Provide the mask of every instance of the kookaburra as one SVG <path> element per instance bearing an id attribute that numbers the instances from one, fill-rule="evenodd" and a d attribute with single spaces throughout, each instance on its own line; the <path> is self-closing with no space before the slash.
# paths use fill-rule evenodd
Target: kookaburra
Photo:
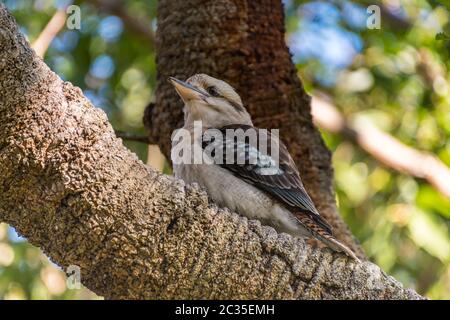
<path id="1" fill-rule="evenodd" d="M 217 144 L 216 139 L 204 139 L 203 135 L 194 136 L 195 125 L 200 123 L 202 132 L 211 129 L 222 134 L 223 154 L 218 160 L 223 160 L 230 156 L 234 161 L 217 161 L 217 157 L 211 162 L 200 162 L 174 163 L 174 175 L 188 183 L 196 183 L 205 188 L 212 200 L 219 205 L 230 209 L 251 219 L 258 219 L 264 224 L 272 226 L 279 232 L 283 232 L 299 237 L 313 237 L 320 240 L 334 250 L 342 252 L 359 261 L 352 251 L 333 237 L 331 227 L 320 215 L 304 187 L 297 168 L 286 147 L 279 141 L 275 145 L 278 149 L 277 160 L 259 149 L 263 142 L 267 144 L 275 140 L 271 133 L 265 130 L 254 128 L 251 118 L 243 105 L 240 97 L 229 84 L 205 74 L 196 74 L 185 82 L 172 77 L 168 78 L 185 104 L 184 131 L 190 133 L 191 138 L 177 143 L 190 144 L 186 150 L 204 150 L 213 144 Z M 229 139 L 225 132 L 239 130 L 256 130 L 257 141 L 252 144 L 246 140 Z M 245 162 L 236 162 L 238 154 L 244 154 Z M 248 160 L 252 155 L 254 160 L 251 164 Z M 271 145 L 266 149 L 271 150 Z"/>

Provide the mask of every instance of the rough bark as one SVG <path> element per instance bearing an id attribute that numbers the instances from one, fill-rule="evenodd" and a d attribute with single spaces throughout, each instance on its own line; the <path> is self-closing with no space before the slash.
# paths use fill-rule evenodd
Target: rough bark
<path id="1" fill-rule="evenodd" d="M 13 226 L 33 244 L 39 247 L 56 263 L 62 267 L 77 265 L 81 268 L 81 281 L 94 292 L 107 298 L 250 298 L 316 299 L 321 298 L 352 299 L 415 299 L 421 297 L 411 290 L 404 289 L 401 284 L 370 263 L 355 264 L 344 256 L 325 249 L 312 248 L 302 241 L 282 234 L 209 203 L 206 194 L 194 186 L 187 186 L 181 181 L 158 173 L 147 167 L 116 138 L 104 112 L 92 106 L 79 89 L 55 75 L 31 49 L 4 5 L 0 4 L 0 220 Z"/>
<path id="2" fill-rule="evenodd" d="M 161 0 L 158 8 L 157 51 L 158 85 L 156 92 L 156 106 L 146 112 L 145 122 L 150 131 L 151 140 L 158 144 L 165 155 L 169 157 L 170 137 L 174 129 L 182 125 L 182 103 L 167 80 L 170 75 L 184 79 L 196 73 L 205 73 L 223 79 L 235 87 L 253 118 L 255 126 L 280 129 L 281 138 L 287 145 L 299 169 L 306 187 L 319 210 L 332 225 L 337 238 L 345 243 L 357 253 L 360 257 L 364 257 L 364 253 L 354 239 L 337 211 L 333 186 L 333 172 L 331 164 L 331 155 L 313 124 L 310 112 L 310 98 L 303 89 L 285 42 L 284 17 L 281 0 L 216 0 L 212 1 L 194 0 Z"/>

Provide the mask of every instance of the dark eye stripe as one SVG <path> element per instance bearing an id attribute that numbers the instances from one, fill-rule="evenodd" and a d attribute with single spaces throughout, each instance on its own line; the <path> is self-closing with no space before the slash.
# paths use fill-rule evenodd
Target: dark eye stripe
<path id="1" fill-rule="evenodd" d="M 215 97 L 219 97 L 221 96 L 217 90 L 217 88 L 213 86 L 209 86 L 211 87 L 206 88 L 206 90 L 210 95 Z"/>
<path id="2" fill-rule="evenodd" d="M 244 110 L 244 108 L 239 104 L 233 101 L 226 99 L 235 109 L 236 110 L 239 112 L 243 112 Z"/>
<path id="3" fill-rule="evenodd" d="M 205 89 L 211 96 L 225 99 L 225 100 L 231 104 L 236 111 L 240 112 L 244 111 L 244 108 L 239 104 L 227 98 L 220 94 L 215 86 L 210 86 Z"/>

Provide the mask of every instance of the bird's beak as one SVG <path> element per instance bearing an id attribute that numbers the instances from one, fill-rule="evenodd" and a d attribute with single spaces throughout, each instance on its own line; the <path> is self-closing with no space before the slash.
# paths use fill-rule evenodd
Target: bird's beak
<path id="1" fill-rule="evenodd" d="M 201 91 L 195 87 L 185 82 L 180 80 L 173 77 L 169 77 L 169 79 L 168 79 L 175 88 L 177 92 L 185 103 L 191 100 L 203 100 L 207 97 L 206 93 Z"/>

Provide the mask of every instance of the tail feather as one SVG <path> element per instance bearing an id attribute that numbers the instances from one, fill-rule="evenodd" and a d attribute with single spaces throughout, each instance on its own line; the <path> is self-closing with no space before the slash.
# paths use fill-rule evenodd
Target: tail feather
<path id="1" fill-rule="evenodd" d="M 344 245 L 331 235 L 327 234 L 315 234 L 313 235 L 332 249 L 336 251 L 345 253 L 347 255 L 359 263 L 361 262 L 360 260 L 351 249 Z"/>
<path id="2" fill-rule="evenodd" d="M 344 253 L 359 263 L 360 261 L 359 259 L 352 250 L 340 242 L 333 236 L 331 232 L 331 228 L 324 228 L 319 224 L 311 217 L 307 213 L 299 212 L 294 214 L 298 220 L 311 235 L 321 241 L 329 247 L 335 251 Z"/>

